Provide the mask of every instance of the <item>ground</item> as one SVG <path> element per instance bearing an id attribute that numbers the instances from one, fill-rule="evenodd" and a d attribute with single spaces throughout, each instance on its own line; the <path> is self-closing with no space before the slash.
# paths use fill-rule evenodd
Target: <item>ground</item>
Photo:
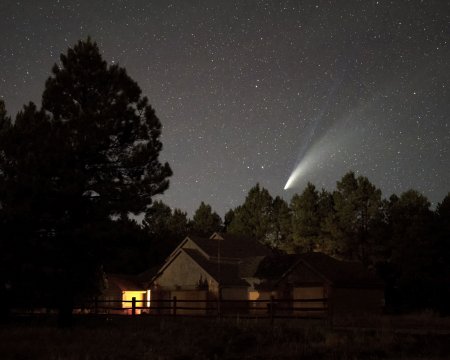
<path id="1" fill-rule="evenodd" d="M 177 360 L 186 359 L 447 359 L 450 353 L 449 335 L 444 331 L 429 331 L 425 329 L 399 329 L 389 328 L 377 329 L 345 328 L 331 328 L 329 324 L 321 321 L 287 320 L 277 319 L 272 326 L 268 319 L 258 320 L 231 319 L 219 320 L 215 319 L 128 317 L 121 316 L 107 318 L 77 317 L 73 329 L 57 329 L 55 320 L 51 318 L 32 318 L 20 319 L 0 326 L 0 358 L 4 360 L 49 359 L 90 359 L 140 359 Z"/>

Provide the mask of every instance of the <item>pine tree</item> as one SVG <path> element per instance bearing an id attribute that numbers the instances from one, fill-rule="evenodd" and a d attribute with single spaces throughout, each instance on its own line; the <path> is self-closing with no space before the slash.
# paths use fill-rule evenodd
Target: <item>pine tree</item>
<path id="1" fill-rule="evenodd" d="M 382 207 L 381 191 L 374 186 L 366 177 L 360 176 L 356 178 L 354 172 L 348 172 L 341 180 L 337 182 L 337 190 L 333 193 L 334 209 L 334 213 L 330 215 L 327 224 L 329 232 L 333 238 L 335 251 L 337 255 L 349 260 L 357 260 L 362 262 L 367 265 L 371 263 L 371 259 L 373 251 L 373 242 L 372 231 L 383 216 Z"/>
<path id="2" fill-rule="evenodd" d="M 433 295 L 432 283 L 438 274 L 436 273 L 438 257 L 433 225 L 434 221 L 434 215 L 430 209 L 430 204 L 427 198 L 415 190 L 409 190 L 402 194 L 391 204 L 389 215 L 389 223 L 391 231 L 390 255 L 387 260 L 392 266 L 393 285 L 401 296 L 403 303 L 414 307 L 431 306 Z"/>
<path id="3" fill-rule="evenodd" d="M 151 236 L 158 236 L 164 238 L 170 236 L 170 223 L 172 215 L 172 209 L 161 201 L 155 201 L 151 206 L 146 212 L 143 222 L 143 226 L 146 230 Z"/>
<path id="4" fill-rule="evenodd" d="M 292 223 L 291 210 L 289 206 L 285 200 L 278 196 L 276 196 L 272 204 L 273 209 L 272 211 L 273 221 L 272 238 L 269 245 L 274 248 L 283 249 L 285 245 L 291 242 L 292 232 Z"/>
<path id="5" fill-rule="evenodd" d="M 307 252 L 315 250 L 317 246 L 321 231 L 321 221 L 319 213 L 319 194 L 314 185 L 309 182 L 301 195 L 295 194 L 291 201 L 293 238 L 291 251 L 298 252 Z"/>
<path id="6" fill-rule="evenodd" d="M 250 189 L 243 205 L 236 208 L 234 212 L 234 218 L 229 227 L 229 233 L 251 237 L 266 244 L 270 243 L 273 235 L 273 199 L 270 194 L 265 188 L 261 188 L 259 184 Z"/>
<path id="7" fill-rule="evenodd" d="M 190 229 L 189 225 L 189 221 L 187 217 L 187 213 L 176 208 L 172 210 L 172 209 L 161 201 L 155 201 L 147 211 L 143 221 L 143 226 L 145 230 L 150 236 L 153 239 L 159 240 L 162 243 L 166 243 L 164 247 L 172 248 L 174 244 L 177 245 L 184 237 L 188 235 Z"/>
<path id="8" fill-rule="evenodd" d="M 199 207 L 194 214 L 191 226 L 194 233 L 198 235 L 205 236 L 210 236 L 213 232 L 221 231 L 222 227 L 222 221 L 219 215 L 215 212 L 213 212 L 211 206 L 201 202 Z"/>
<path id="9" fill-rule="evenodd" d="M 116 65 L 108 66 L 101 56 L 97 45 L 89 39 L 84 42 L 80 41 L 73 49 L 69 49 L 67 55 L 61 55 L 61 66 L 55 65 L 52 71 L 53 75 L 47 80 L 42 102 L 42 109 L 53 116 L 51 120 L 63 157 L 61 176 L 61 183 L 71 184 L 66 188 L 69 196 L 77 197 L 91 195 L 97 197 L 97 207 L 102 209 L 108 215 L 118 214 L 125 215 L 130 212 L 137 213 L 144 211 L 151 202 L 152 196 L 164 192 L 169 184 L 167 178 L 172 174 L 169 165 L 160 163 L 158 157 L 163 145 L 159 140 L 161 132 L 161 125 L 146 97 L 141 97 L 141 90 L 135 81 L 128 76 L 125 69 Z"/>
<path id="10" fill-rule="evenodd" d="M 224 220 L 224 232 L 228 232 L 229 227 L 235 216 L 235 212 L 232 208 L 225 213 Z"/>
<path id="11" fill-rule="evenodd" d="M 147 99 L 141 96 L 140 87 L 127 75 L 126 70 L 116 65 L 108 66 L 101 56 L 97 45 L 89 39 L 78 43 L 65 55 L 61 55 L 61 64 L 53 67 L 51 77 L 47 80 L 42 99 L 42 109 L 38 111 L 34 104 L 27 105 L 12 125 L 10 121 L 0 120 L 0 201 L 4 215 L 11 223 L 20 219 L 21 229 L 15 237 L 26 241 L 27 251 L 37 250 L 38 258 L 31 256 L 23 261 L 54 269 L 56 286 L 47 286 L 47 290 L 64 296 L 58 300 L 68 312 L 75 296 L 90 294 L 98 288 L 97 276 L 100 272 L 100 251 L 95 240 L 98 236 L 97 229 L 100 225 L 109 222 L 112 216 L 120 216 L 124 219 L 131 213 L 141 213 L 150 206 L 153 196 L 161 193 L 168 188 L 171 171 L 168 164 L 161 164 L 158 159 L 162 146 L 160 141 L 161 125 Z"/>
<path id="12" fill-rule="evenodd" d="M 450 282 L 450 193 L 448 193 L 442 201 L 437 205 L 436 210 L 437 226 L 436 237 L 437 241 L 436 248 L 436 256 L 433 258 L 436 264 L 435 277 L 438 286 L 436 306 L 441 313 L 446 315 L 450 314 L 450 288 L 441 285 L 441 284 Z"/>

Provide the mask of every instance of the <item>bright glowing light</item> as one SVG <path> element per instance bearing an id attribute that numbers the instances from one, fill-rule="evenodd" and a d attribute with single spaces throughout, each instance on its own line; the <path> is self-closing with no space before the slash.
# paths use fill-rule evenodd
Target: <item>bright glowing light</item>
<path id="1" fill-rule="evenodd" d="M 320 139 L 307 150 L 294 169 L 285 185 L 284 190 L 292 188 L 300 184 L 300 179 L 306 175 L 309 174 L 315 170 L 320 170 L 325 164 L 329 164 L 333 159 L 333 153 L 335 150 L 338 143 L 344 144 L 351 136 L 351 134 L 347 134 L 342 131 L 334 134 L 335 138 L 330 137 L 330 133 L 325 134 L 325 136 Z M 339 138 L 339 142 L 335 140 Z"/>
<path id="2" fill-rule="evenodd" d="M 128 291 L 122 291 L 122 308 L 131 308 L 132 306 L 132 301 L 131 303 L 133 296 L 136 300 L 136 306 L 139 307 L 143 306 L 143 301 L 145 300 L 146 292 L 147 291 L 130 291 L 126 290 Z"/>
<path id="3" fill-rule="evenodd" d="M 150 308 L 151 300 L 151 290 L 147 290 L 146 298 L 147 302 L 147 307 Z"/>
<path id="4" fill-rule="evenodd" d="M 284 188 L 284 190 L 286 190 L 294 186 L 296 182 L 301 176 L 304 172 L 307 167 L 308 163 L 305 158 L 297 165 L 297 166 L 293 172 L 291 174 Z"/>
<path id="5" fill-rule="evenodd" d="M 311 167 L 317 159 L 318 152 L 314 153 L 312 153 L 308 152 L 298 164 L 294 170 L 291 174 L 284 188 L 284 190 L 286 190 L 295 186 L 295 185 L 302 176 L 307 173 L 307 172 Z"/>

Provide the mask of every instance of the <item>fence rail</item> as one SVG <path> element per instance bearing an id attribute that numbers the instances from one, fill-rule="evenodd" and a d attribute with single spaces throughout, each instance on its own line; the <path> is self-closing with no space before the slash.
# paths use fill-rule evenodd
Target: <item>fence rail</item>
<path id="1" fill-rule="evenodd" d="M 73 308 L 75 314 L 90 314 L 125 315 L 138 316 L 142 315 L 157 316 L 188 316 L 211 317 L 221 317 L 236 316 L 254 318 L 268 318 L 272 320 L 276 318 L 326 318 L 330 316 L 330 311 L 326 298 L 308 299 L 276 299 L 272 297 L 267 300 L 237 300 L 224 299 L 220 300 L 214 299 L 203 300 L 193 299 L 179 299 L 175 296 L 170 299 L 159 299 L 150 301 L 133 299 L 129 300 L 105 300 L 101 299 L 85 301 Z M 40 308 L 15 309 L 15 313 L 35 314 L 44 313 L 53 313 L 57 310 L 47 307 Z"/>

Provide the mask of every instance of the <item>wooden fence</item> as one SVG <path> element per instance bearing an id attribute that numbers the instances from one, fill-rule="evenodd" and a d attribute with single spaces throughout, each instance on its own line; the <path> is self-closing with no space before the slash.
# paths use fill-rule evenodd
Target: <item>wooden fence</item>
<path id="1" fill-rule="evenodd" d="M 170 299 L 158 299 L 149 303 L 145 300 L 138 300 L 134 297 L 130 300 L 89 300 L 73 307 L 73 314 L 121 315 L 138 316 L 167 316 L 174 317 L 178 316 L 201 317 L 233 317 L 238 316 L 242 318 L 266 318 L 272 320 L 276 318 L 317 318 L 324 319 L 330 317 L 330 311 L 326 298 L 314 299 L 300 299 L 294 300 L 276 299 L 272 297 L 268 300 L 187 300 L 179 299 L 175 296 Z M 12 313 L 25 315 L 52 314 L 57 313 L 57 309 L 53 307 L 29 307 L 31 308 L 12 309 Z"/>
<path id="2" fill-rule="evenodd" d="M 160 299 L 151 302 L 149 307 L 147 300 L 137 300 L 135 297 L 130 300 L 96 300 L 86 303 L 81 307 L 74 308 L 76 313 L 115 314 L 136 316 L 140 315 L 163 316 L 186 316 L 219 317 L 236 316 L 252 318 L 327 318 L 330 314 L 330 309 L 326 298 L 314 299 L 300 299 L 294 300 L 276 299 L 272 297 L 268 300 L 189 300 L 179 299 L 175 296 L 170 299 Z"/>

